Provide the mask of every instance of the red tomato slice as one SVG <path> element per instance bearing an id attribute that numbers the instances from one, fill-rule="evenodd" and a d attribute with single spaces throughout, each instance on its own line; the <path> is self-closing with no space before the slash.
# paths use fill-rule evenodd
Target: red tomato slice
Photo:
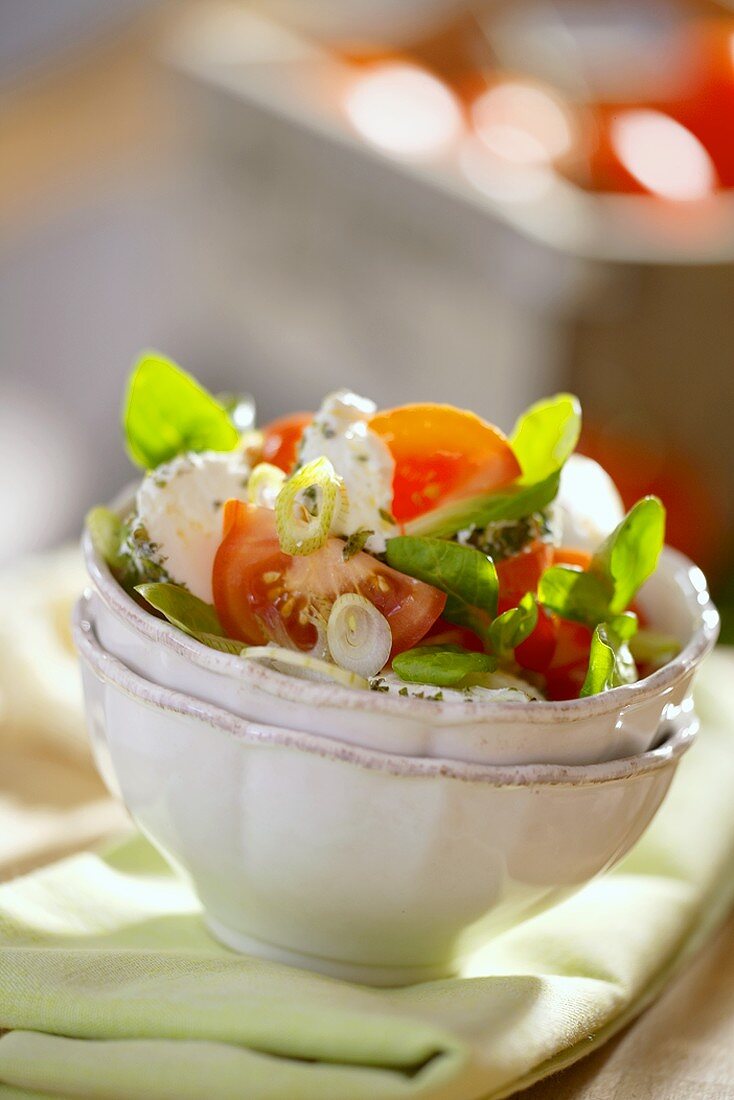
<path id="1" fill-rule="evenodd" d="M 319 550 L 304 557 L 291 557 L 279 548 L 273 511 L 230 499 L 224 507 L 224 537 L 216 555 L 213 572 L 214 604 L 227 635 L 255 645 L 270 641 L 307 650 L 317 642 L 317 631 L 312 621 L 314 612 L 326 618 L 337 595 L 354 591 L 368 598 L 388 620 L 393 638 L 393 654 L 416 646 L 440 615 L 446 602 L 445 595 L 433 587 L 398 572 L 363 551 L 344 562 L 342 540 L 331 539 Z"/>
<path id="2" fill-rule="evenodd" d="M 570 621 L 545 613 L 553 625 L 555 644 L 551 659 L 545 669 L 547 698 L 554 700 L 563 700 L 577 698 L 584 681 L 588 665 L 590 647 L 593 631 L 583 624 Z M 593 555 L 588 550 L 567 547 L 553 549 L 552 557 L 554 565 L 570 565 L 587 569 Z"/>
<path id="3" fill-rule="evenodd" d="M 297 412 L 275 420 L 262 428 L 264 439 L 262 450 L 262 456 L 263 460 L 282 469 L 287 473 L 291 472 L 296 462 L 298 446 L 305 428 L 313 420 L 313 414 L 305 412 Z"/>
<path id="4" fill-rule="evenodd" d="M 527 544 L 520 552 L 495 563 L 499 582 L 499 613 L 517 606 L 524 595 L 529 592 L 536 593 L 542 573 L 552 564 L 554 551 L 552 545 L 541 539 L 535 539 Z"/>
<path id="5" fill-rule="evenodd" d="M 495 562 L 499 583 L 499 596 L 498 611 L 501 613 L 517 606 L 524 595 L 529 592 L 536 592 L 541 575 L 550 566 L 553 556 L 553 546 L 541 539 L 535 539 L 515 555 Z M 556 638 L 555 628 L 550 616 L 539 607 L 538 622 L 532 634 L 515 649 L 515 657 L 521 667 L 543 673 L 548 667 L 555 651 Z"/>
<path id="6" fill-rule="evenodd" d="M 541 673 L 546 673 L 553 659 L 557 643 L 557 621 L 544 607 L 538 606 L 538 622 L 530 636 L 515 649 L 515 658 L 522 668 Z"/>
<path id="7" fill-rule="evenodd" d="M 468 628 L 459 626 L 440 618 L 438 618 L 422 642 L 427 645 L 459 645 L 468 650 L 476 652 L 484 652 L 484 646 L 476 633 Z"/>
<path id="8" fill-rule="evenodd" d="M 393 483 L 393 514 L 400 523 L 431 510 L 445 501 L 499 488 L 515 480 L 522 471 L 507 439 L 501 431 L 470 412 L 439 404 L 412 404 L 377 413 L 370 421 L 368 426 L 383 438 L 397 463 Z"/>
<path id="9" fill-rule="evenodd" d="M 556 626 L 556 645 L 554 655 L 546 674 L 546 693 L 549 699 L 558 700 L 577 698 L 584 681 L 587 671 L 592 634 L 592 630 L 583 624 L 560 619 L 554 617 Z"/>

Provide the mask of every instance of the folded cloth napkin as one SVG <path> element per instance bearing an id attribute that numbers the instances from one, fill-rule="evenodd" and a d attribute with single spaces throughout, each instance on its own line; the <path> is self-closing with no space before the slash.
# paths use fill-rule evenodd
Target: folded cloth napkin
<path id="1" fill-rule="evenodd" d="M 235 1098 L 259 1100 L 375 1100 L 421 1097 L 474 1100 L 504 1097 L 588 1053 L 642 1009 L 723 918 L 734 892 L 734 656 L 717 652 L 703 672 L 697 699 L 703 726 L 699 742 L 684 759 L 668 800 L 651 829 L 621 866 L 557 908 L 492 941 L 472 961 L 467 976 L 395 990 L 372 990 L 232 953 L 214 943 L 203 928 L 196 899 L 139 836 L 105 857 L 85 853 L 0 889 L 0 1028 L 10 1029 L 0 1039 L 0 1097 L 103 1097 L 107 1100 Z"/>
<path id="2" fill-rule="evenodd" d="M 34 742 L 50 744 L 76 759 L 89 760 L 89 753 L 85 732 L 81 679 L 71 633 L 71 613 L 74 602 L 86 584 L 86 575 L 80 549 L 76 546 L 67 546 L 0 569 L 0 712 L 0 739 L 7 744 L 12 737 L 23 744 Z"/>

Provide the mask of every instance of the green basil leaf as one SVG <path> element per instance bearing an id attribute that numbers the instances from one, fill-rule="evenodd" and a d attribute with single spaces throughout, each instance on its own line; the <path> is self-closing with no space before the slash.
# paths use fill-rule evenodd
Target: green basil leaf
<path id="1" fill-rule="evenodd" d="M 493 657 L 483 653 L 477 653 L 452 645 L 442 647 L 426 645 L 406 651 L 394 657 L 392 664 L 393 669 L 401 679 L 408 682 L 434 685 L 441 687 L 459 687 L 470 676 L 493 671 L 497 665 Z"/>
<path id="2" fill-rule="evenodd" d="M 171 361 L 156 353 L 147 352 L 139 359 L 129 379 L 123 414 L 123 425 L 128 453 L 133 462 L 145 469 L 153 469 L 187 451 L 228 451 L 234 449 L 239 440 L 239 435 L 226 410 L 189 375 Z"/>
<path id="3" fill-rule="evenodd" d="M 481 637 L 485 637 L 491 621 L 496 614 L 498 595 L 498 582 L 496 569 L 491 559 L 474 548 L 436 538 L 420 538 L 409 536 L 399 536 L 388 540 L 386 548 L 387 562 L 392 568 L 431 585 L 446 593 L 447 601 L 442 615 L 450 622 L 475 630 Z"/>
<path id="4" fill-rule="evenodd" d="M 618 614 L 627 608 L 641 586 L 655 570 L 664 543 L 665 529 L 665 510 L 658 497 L 648 496 L 637 502 L 618 526 L 598 549 L 591 562 L 590 571 L 600 576 L 608 578 L 613 591 L 610 601 L 611 614 Z"/>
<path id="5" fill-rule="evenodd" d="M 621 625 L 616 619 L 613 623 L 602 623 L 596 626 L 591 643 L 588 670 L 579 697 L 594 695 L 637 680 L 638 672 L 628 643 L 613 627 Z M 625 625 L 624 630 L 630 629 Z"/>
<path id="6" fill-rule="evenodd" d="M 89 532 L 94 547 L 98 555 L 113 569 L 118 569 L 121 563 L 122 546 L 125 536 L 125 532 L 123 523 L 119 516 L 108 508 L 102 506 L 98 506 L 91 509 L 86 515 L 85 524 Z"/>
<path id="7" fill-rule="evenodd" d="M 117 580 L 125 590 L 129 591 L 144 578 L 144 562 L 137 560 L 130 551 L 130 528 L 116 513 L 105 507 L 99 506 L 90 510 L 85 519 L 85 523 L 97 553 L 107 564 Z"/>
<path id="8" fill-rule="evenodd" d="M 627 608 L 641 586 L 655 570 L 664 541 L 665 525 L 665 510 L 658 498 L 650 496 L 638 501 L 595 553 L 587 570 L 562 565 L 551 567 L 541 578 L 538 590 L 538 601 L 564 618 L 585 623 L 592 626 L 611 619 Z"/>
<path id="9" fill-rule="evenodd" d="M 560 565 L 549 568 L 541 577 L 538 587 L 538 598 L 539 602 L 563 618 L 593 625 L 608 618 L 609 608 L 612 592 L 606 580 L 575 566 L 566 566 Z"/>
<path id="10" fill-rule="evenodd" d="M 570 394 L 562 393 L 538 402 L 525 411 L 517 421 L 511 439 L 512 447 L 521 467 L 523 484 L 536 484 L 561 469 L 577 445 L 581 428 L 581 407 L 577 397 Z"/>
<path id="11" fill-rule="evenodd" d="M 178 585 L 161 582 L 137 585 L 135 590 L 154 608 L 163 614 L 167 620 L 201 643 L 222 652 L 238 655 L 248 647 L 244 643 L 226 637 L 215 608 Z"/>
<path id="12" fill-rule="evenodd" d="M 680 643 L 675 636 L 644 629 L 637 633 L 630 643 L 631 652 L 636 662 L 656 668 L 661 667 L 677 656 L 681 649 Z"/>
<path id="13" fill-rule="evenodd" d="M 517 482 L 505 490 L 496 493 L 479 495 L 449 502 L 404 524 L 405 535 L 449 538 L 459 531 L 472 527 L 483 528 L 494 522 L 518 520 L 546 508 L 557 496 L 560 479 L 560 471 L 554 471 L 541 481 L 526 485 Z"/>
<path id="14" fill-rule="evenodd" d="M 517 607 L 509 609 L 497 617 L 490 626 L 489 639 L 493 652 L 499 656 L 509 655 L 515 648 L 528 638 L 535 628 L 538 620 L 538 608 L 534 594 L 529 592 L 520 601 Z"/>

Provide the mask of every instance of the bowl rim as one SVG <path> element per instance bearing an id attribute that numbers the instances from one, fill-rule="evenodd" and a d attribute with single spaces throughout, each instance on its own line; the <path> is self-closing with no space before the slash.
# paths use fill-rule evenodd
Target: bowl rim
<path id="1" fill-rule="evenodd" d="M 699 622 L 679 654 L 660 669 L 635 682 L 586 698 L 559 701 L 539 700 L 509 701 L 475 700 L 443 702 L 375 691 L 361 691 L 333 682 L 310 681 L 280 672 L 276 669 L 207 647 L 171 624 L 147 612 L 127 594 L 96 551 L 86 526 L 81 539 L 87 570 L 94 588 L 112 615 L 121 620 L 149 644 L 162 645 L 198 667 L 260 689 L 268 695 L 315 708 L 369 710 L 378 716 L 413 717 L 431 726 L 464 725 L 483 720 L 537 724 L 560 722 L 567 724 L 616 713 L 662 694 L 697 666 L 714 645 L 719 633 L 719 616 L 709 594 L 704 573 L 681 552 L 665 546 L 660 561 L 685 574 L 692 591 L 682 593 Z M 131 505 L 131 487 L 126 488 L 109 506 L 119 513 Z"/>
<path id="2" fill-rule="evenodd" d="M 407 757 L 347 743 L 335 738 L 249 720 L 182 692 L 164 687 L 139 675 L 105 650 L 96 637 L 93 624 L 84 614 L 84 599 L 78 599 L 72 617 L 73 637 L 80 659 L 98 679 L 147 707 L 195 719 L 246 743 L 293 749 L 365 769 L 407 778 L 446 778 L 487 784 L 500 788 L 585 788 L 632 780 L 675 765 L 697 736 L 699 724 L 694 711 L 683 722 L 668 724 L 673 731 L 659 746 L 638 755 L 587 765 L 542 764 L 490 765 L 428 757 Z"/>

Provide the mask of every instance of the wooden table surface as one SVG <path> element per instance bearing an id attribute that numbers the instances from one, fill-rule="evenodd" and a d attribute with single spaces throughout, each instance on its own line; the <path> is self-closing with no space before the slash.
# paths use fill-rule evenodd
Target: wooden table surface
<path id="1" fill-rule="evenodd" d="M 522 1093 L 522 1100 L 734 1100 L 734 915 L 716 937 L 652 1008 L 617 1038 L 576 1065 Z M 123 811 L 105 793 L 100 780 L 82 757 L 76 762 L 45 747 L 16 738 L 7 739 L 0 728 L 0 879 L 7 879 L 79 850 L 93 847 L 130 827 Z"/>

